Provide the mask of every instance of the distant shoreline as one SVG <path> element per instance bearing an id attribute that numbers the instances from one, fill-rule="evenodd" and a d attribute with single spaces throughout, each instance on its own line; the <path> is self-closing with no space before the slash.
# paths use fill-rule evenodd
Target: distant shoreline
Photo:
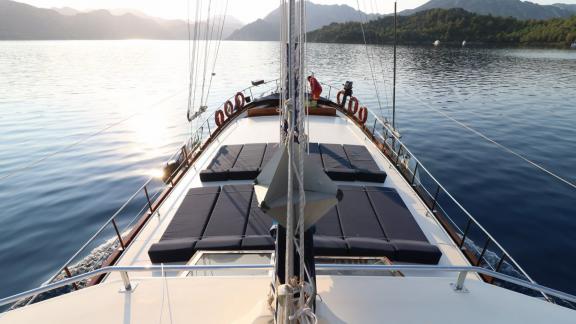
<path id="1" fill-rule="evenodd" d="M 570 49 L 570 46 L 566 46 L 566 44 L 562 42 L 558 43 L 497 43 L 475 42 L 467 40 L 466 46 L 462 47 L 461 42 L 443 42 L 437 47 L 433 46 L 433 41 L 427 42 L 407 42 L 399 43 L 398 46 L 411 47 L 449 48 L 520 48 L 535 49 L 539 48 L 544 49 Z M 0 42 L 57 42 L 80 41 L 86 42 L 93 41 L 188 41 L 188 39 L 163 39 L 143 38 L 141 39 L 131 38 L 125 39 L 0 39 Z M 358 45 L 364 45 L 364 42 L 333 42 L 309 41 L 310 44 L 325 44 Z M 264 41 L 242 40 L 221 40 L 225 42 L 263 42 L 276 43 L 279 41 Z M 366 45 L 375 46 L 392 46 L 393 43 L 386 42 L 384 43 L 369 43 Z"/>

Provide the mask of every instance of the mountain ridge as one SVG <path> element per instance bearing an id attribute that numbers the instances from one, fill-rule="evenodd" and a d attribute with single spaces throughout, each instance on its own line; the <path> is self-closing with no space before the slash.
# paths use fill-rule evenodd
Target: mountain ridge
<path id="1" fill-rule="evenodd" d="M 558 3 L 551 5 L 541 5 L 527 1 L 515 0 L 431 0 L 426 3 L 416 8 L 402 11 L 398 15 L 408 16 L 423 11 L 434 9 L 449 9 L 460 8 L 472 13 L 484 15 L 490 15 L 502 17 L 511 17 L 523 20 L 535 19 L 540 20 L 546 20 L 556 18 L 568 18 L 576 14 L 576 5 Z"/>
<path id="2" fill-rule="evenodd" d="M 322 5 L 307 1 L 306 3 L 307 17 L 307 32 L 317 29 L 329 24 L 334 23 L 352 21 L 359 21 L 363 19 L 371 20 L 381 16 L 376 14 L 367 14 L 357 10 L 347 5 Z M 244 26 L 230 35 L 227 39 L 230 40 L 256 41 L 278 41 L 280 32 L 280 19 L 281 15 L 280 6 L 263 18 L 255 21 Z"/>
<path id="3" fill-rule="evenodd" d="M 0 0 L 0 40 L 54 40 L 139 39 L 188 39 L 188 28 L 186 22 L 181 20 L 167 20 L 159 18 L 139 15 L 132 12 L 120 12 L 116 15 L 108 10 L 95 10 L 83 12 L 70 8 L 45 9 L 9 0 Z M 223 33 L 223 39 L 240 27 L 236 18 L 231 22 L 226 22 Z M 203 21 L 200 28 L 205 30 L 207 24 Z M 204 35 L 203 31 L 200 35 Z"/>

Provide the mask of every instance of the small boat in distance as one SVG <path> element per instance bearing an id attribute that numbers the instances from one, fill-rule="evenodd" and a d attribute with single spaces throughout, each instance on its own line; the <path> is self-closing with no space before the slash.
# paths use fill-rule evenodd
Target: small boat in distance
<path id="1" fill-rule="evenodd" d="M 466 47 L 466 45 L 467 43 L 465 39 L 462 43 L 462 47 Z"/>
<path id="2" fill-rule="evenodd" d="M 438 47 L 440 45 L 440 41 L 438 40 L 437 40 L 432 44 L 436 47 Z"/>
<path id="3" fill-rule="evenodd" d="M 571 45 L 570 49 L 571 48 L 572 49 L 576 49 L 576 41 L 574 41 Z"/>

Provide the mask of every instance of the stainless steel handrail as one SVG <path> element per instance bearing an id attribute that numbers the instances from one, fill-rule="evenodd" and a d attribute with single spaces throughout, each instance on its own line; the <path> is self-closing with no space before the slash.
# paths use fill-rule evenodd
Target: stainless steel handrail
<path id="1" fill-rule="evenodd" d="M 487 275 L 516 285 L 552 296 L 556 297 L 563 300 L 576 303 L 576 296 L 566 293 L 531 282 L 512 277 L 507 275 L 483 268 L 470 266 L 444 266 L 422 265 L 363 265 L 341 264 L 316 264 L 316 270 L 355 271 L 410 271 L 433 272 L 459 272 L 456 282 L 452 285 L 455 291 L 464 291 L 464 284 L 468 273 L 475 273 Z M 119 272 L 121 275 L 125 290 L 130 291 L 132 287 L 128 273 L 131 272 L 142 272 L 159 271 L 164 272 L 213 270 L 240 269 L 265 270 L 273 270 L 273 266 L 269 264 L 245 265 L 175 265 L 153 266 L 114 266 L 102 268 L 30 290 L 15 295 L 0 299 L 0 306 L 16 302 L 24 298 L 37 295 L 48 291 L 75 283 L 98 275 Z"/>

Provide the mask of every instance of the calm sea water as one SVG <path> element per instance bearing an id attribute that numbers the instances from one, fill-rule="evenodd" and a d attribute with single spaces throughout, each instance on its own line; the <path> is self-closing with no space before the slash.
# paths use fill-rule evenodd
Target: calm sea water
<path id="1" fill-rule="evenodd" d="M 42 283 L 149 177 L 189 134 L 189 126 L 186 120 L 187 42 L 167 41 L 64 41 L 60 42 L 0 42 L 0 177 L 53 152 L 62 152 L 9 179 L 0 182 L 0 298 Z M 410 148 L 445 186 L 503 245 L 538 282 L 576 294 L 576 238 L 576 191 L 453 123 L 430 108 L 439 109 L 576 183 L 576 51 L 507 49 L 463 49 L 407 47 L 399 49 L 398 126 Z M 355 94 L 370 107 L 388 116 L 391 99 L 391 47 L 369 47 L 368 52 L 378 58 L 369 65 L 364 46 L 309 44 L 309 69 L 323 82 L 338 85 L 349 79 L 355 82 Z M 272 79 L 277 77 L 277 45 L 273 43 L 224 42 L 209 101 L 212 108 L 256 79 Z M 65 147 L 118 122 L 118 124 L 70 149 Z M 370 70 L 376 75 L 382 109 L 378 105 Z"/>

